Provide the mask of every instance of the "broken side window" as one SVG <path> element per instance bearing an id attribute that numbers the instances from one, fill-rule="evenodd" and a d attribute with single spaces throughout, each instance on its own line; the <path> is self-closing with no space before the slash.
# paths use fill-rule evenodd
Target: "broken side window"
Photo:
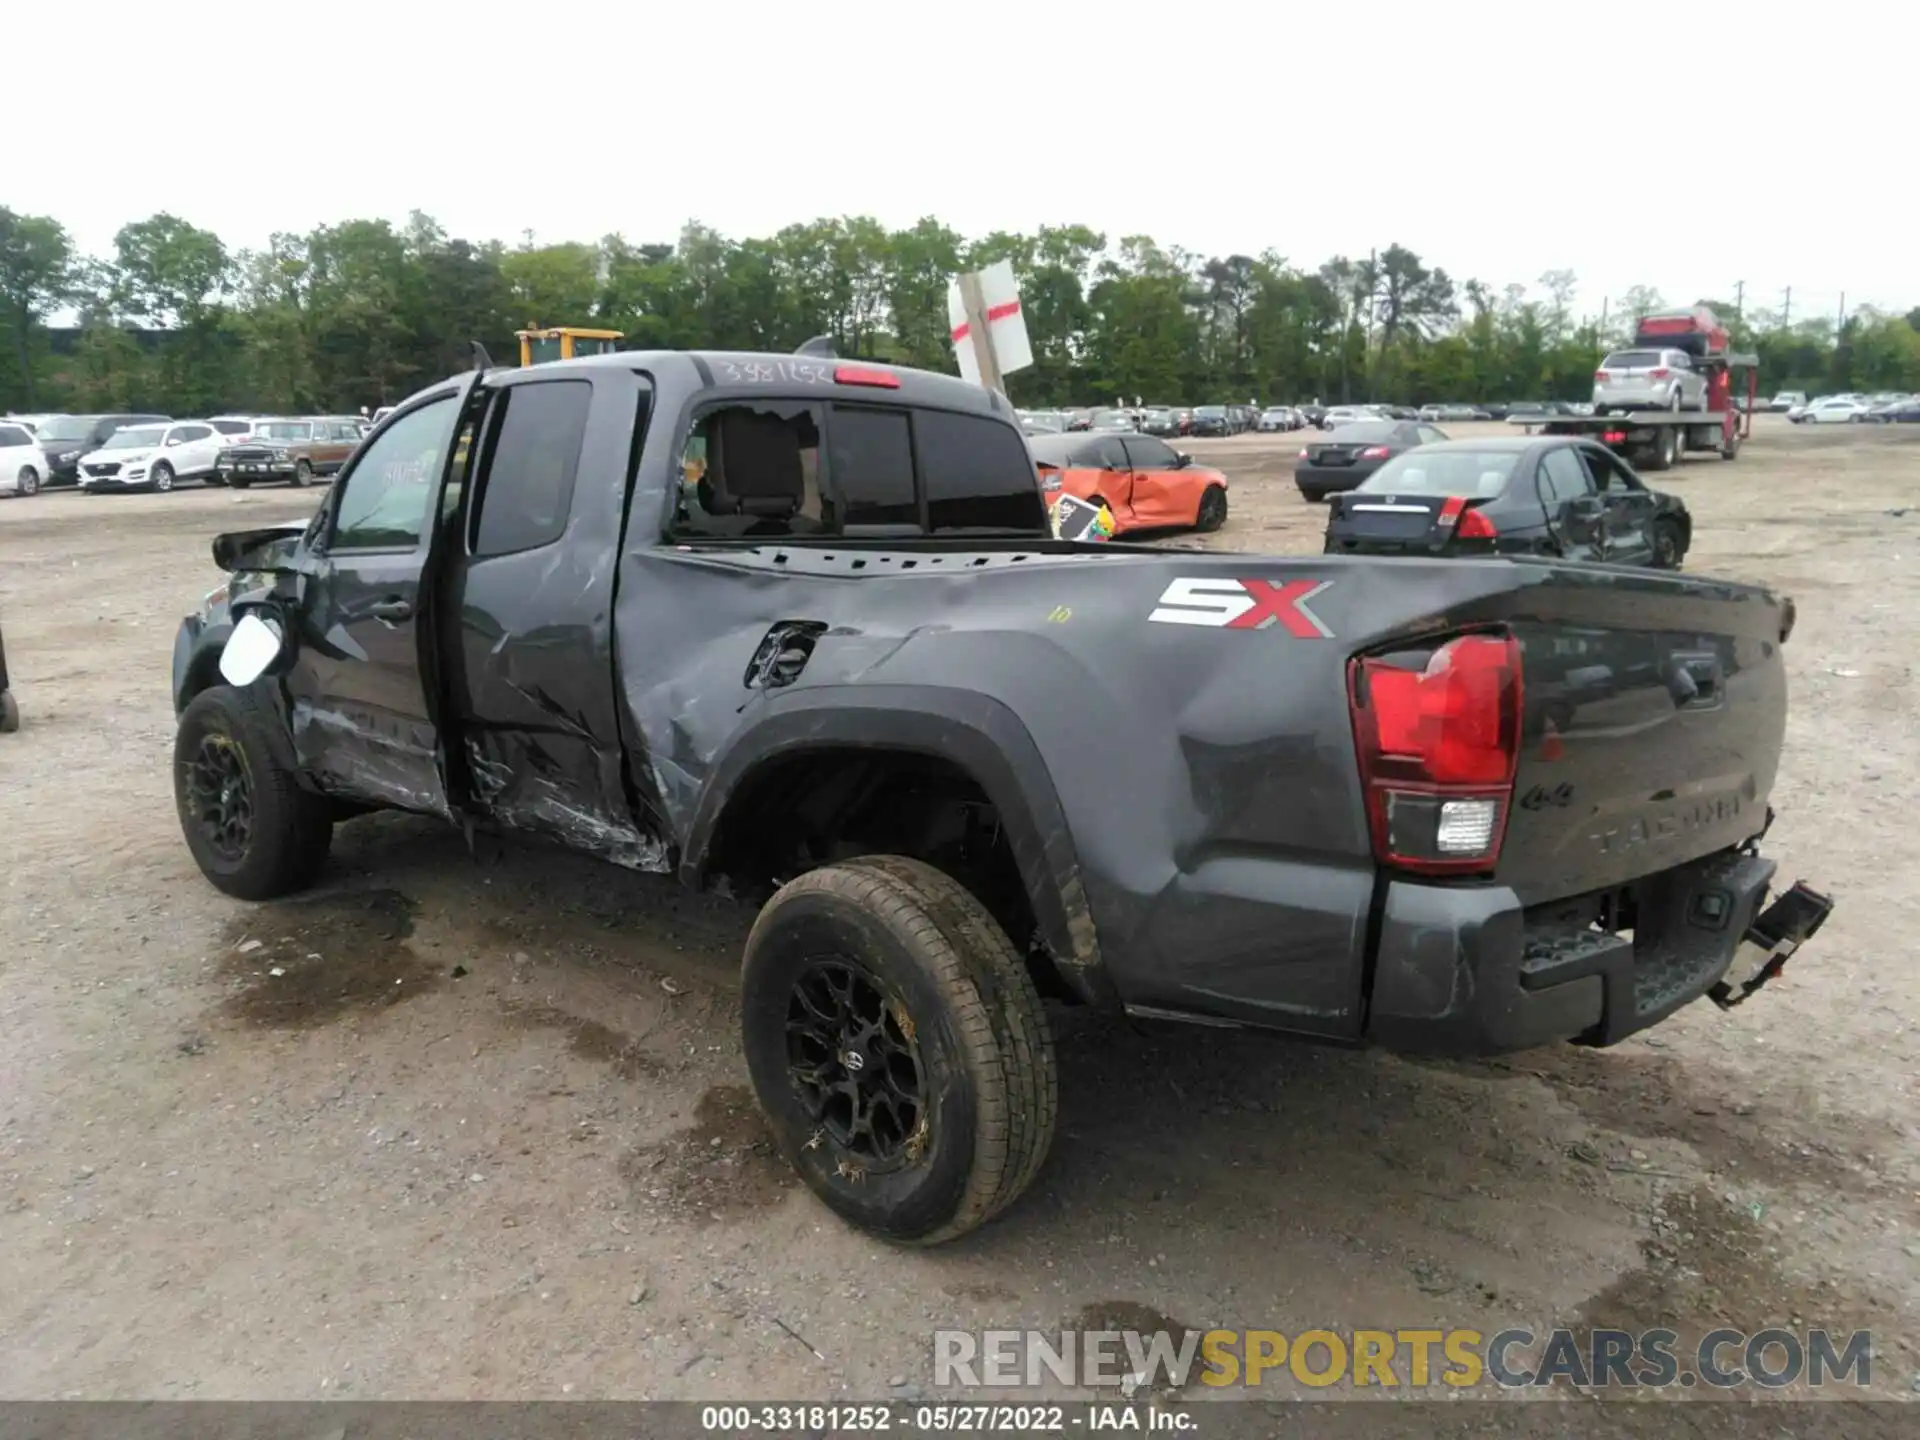
<path id="1" fill-rule="evenodd" d="M 683 449 L 680 487 L 670 532 L 679 538 L 752 539 L 823 534 L 833 530 L 819 486 L 820 423 L 817 408 L 809 403 L 722 404 L 696 416 Z"/>

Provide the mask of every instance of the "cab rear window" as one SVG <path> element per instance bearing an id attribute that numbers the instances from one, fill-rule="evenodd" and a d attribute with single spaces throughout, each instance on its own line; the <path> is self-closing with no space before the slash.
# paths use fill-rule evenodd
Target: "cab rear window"
<path id="1" fill-rule="evenodd" d="M 668 533 L 676 538 L 743 539 L 839 535 L 854 537 L 978 533 L 1042 535 L 1049 533 L 1045 504 L 1026 439 L 1013 425 L 991 417 L 907 406 L 772 401 L 723 404 L 696 415 L 682 448 L 681 483 Z"/>

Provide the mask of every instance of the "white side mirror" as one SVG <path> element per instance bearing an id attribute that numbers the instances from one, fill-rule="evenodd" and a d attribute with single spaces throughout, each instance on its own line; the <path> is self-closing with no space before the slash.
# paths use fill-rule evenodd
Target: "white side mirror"
<path id="1" fill-rule="evenodd" d="M 284 638 L 278 625 L 249 612 L 235 626 L 222 652 L 219 667 L 223 679 L 234 686 L 247 686 L 257 679 L 279 658 Z"/>

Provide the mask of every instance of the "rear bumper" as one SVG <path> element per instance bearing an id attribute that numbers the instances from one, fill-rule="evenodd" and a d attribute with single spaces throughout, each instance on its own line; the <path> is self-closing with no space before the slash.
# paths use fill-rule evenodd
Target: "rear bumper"
<path id="1" fill-rule="evenodd" d="M 1509 888 L 1459 888 L 1392 882 L 1387 889 L 1366 1030 L 1368 1040 L 1408 1053 L 1493 1055 L 1566 1039 L 1605 1047 L 1650 1026 L 1711 991 L 1721 981 L 1764 903 L 1777 866 L 1759 855 L 1724 852 L 1643 880 L 1634 888 L 1638 922 L 1631 937 L 1607 934 L 1564 918 L 1565 904 L 1525 909 Z"/>

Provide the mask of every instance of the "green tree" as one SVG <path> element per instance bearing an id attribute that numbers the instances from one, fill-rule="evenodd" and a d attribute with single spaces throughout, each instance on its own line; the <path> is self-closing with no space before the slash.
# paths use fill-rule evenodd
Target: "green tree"
<path id="1" fill-rule="evenodd" d="M 5 309 L 5 322 L 11 338 L 11 355 L 18 368 L 14 384 L 30 406 L 35 398 L 34 331 L 49 311 L 69 297 L 75 257 L 70 237 L 61 223 L 49 217 L 20 214 L 0 205 L 0 303 Z"/>

